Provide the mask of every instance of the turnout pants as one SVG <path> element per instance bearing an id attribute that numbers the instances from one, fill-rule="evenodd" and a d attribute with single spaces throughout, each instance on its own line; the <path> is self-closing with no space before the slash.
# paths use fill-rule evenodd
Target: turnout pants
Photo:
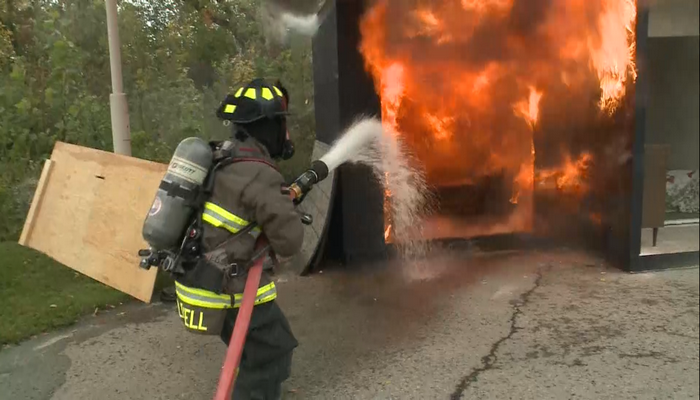
<path id="1" fill-rule="evenodd" d="M 276 400 L 281 398 L 281 383 L 290 376 L 293 349 L 297 347 L 298 343 L 292 332 L 288 322 L 275 300 L 267 303 L 254 306 L 249 329 L 243 351 L 238 374 L 233 391 L 232 399 L 237 400 Z M 221 338 L 228 347 L 238 313 L 238 309 L 230 309 L 227 314 L 221 334 Z"/>

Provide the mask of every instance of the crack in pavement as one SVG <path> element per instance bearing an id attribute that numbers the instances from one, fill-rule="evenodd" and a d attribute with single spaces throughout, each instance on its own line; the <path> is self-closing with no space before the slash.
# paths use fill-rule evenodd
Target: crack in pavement
<path id="1" fill-rule="evenodd" d="M 498 359 L 496 354 L 503 343 L 513 337 L 517 331 L 523 329 L 516 326 L 518 316 L 522 314 L 522 308 L 528 304 L 530 297 L 534 291 L 540 287 L 543 276 L 542 268 L 536 272 L 537 277 L 532 288 L 520 295 L 519 298 L 513 306 L 513 313 L 509 319 L 510 327 L 508 334 L 497 341 L 492 345 L 488 354 L 481 359 L 482 366 L 474 369 L 470 373 L 460 380 L 450 398 L 452 400 L 457 400 L 462 398 L 464 392 L 470 387 L 472 383 L 476 382 L 480 374 L 493 368 Z"/>

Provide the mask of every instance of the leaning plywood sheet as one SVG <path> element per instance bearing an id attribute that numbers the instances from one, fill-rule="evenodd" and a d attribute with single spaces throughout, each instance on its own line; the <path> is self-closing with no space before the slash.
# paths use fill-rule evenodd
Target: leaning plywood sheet
<path id="1" fill-rule="evenodd" d="M 130 157 L 58 142 L 42 174 L 19 243 L 45 253 L 63 264 L 99 281 L 145 302 L 150 302 L 156 275 L 155 268 L 148 271 L 139 268 L 138 250 L 148 247 L 141 235 L 141 228 L 158 186 L 167 166 Z"/>

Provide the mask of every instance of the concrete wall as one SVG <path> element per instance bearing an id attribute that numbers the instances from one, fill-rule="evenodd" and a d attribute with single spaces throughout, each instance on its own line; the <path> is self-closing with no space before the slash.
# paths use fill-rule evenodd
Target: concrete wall
<path id="1" fill-rule="evenodd" d="M 647 112 L 646 143 L 662 143 L 671 145 L 671 153 L 668 169 L 697 169 L 699 165 L 700 125 L 699 121 L 700 93 L 699 65 L 700 39 L 697 35 L 690 37 L 663 37 L 649 38 L 648 46 L 649 58 L 649 100 Z"/>

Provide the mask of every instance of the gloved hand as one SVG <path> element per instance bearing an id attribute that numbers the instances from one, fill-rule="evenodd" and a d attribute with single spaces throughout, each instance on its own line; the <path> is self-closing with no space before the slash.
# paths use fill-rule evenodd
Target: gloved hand
<path id="1" fill-rule="evenodd" d="M 278 266 L 278 263 L 276 258 L 272 252 L 269 252 L 265 257 L 263 261 L 263 270 L 269 271 L 274 269 L 274 268 Z"/>

